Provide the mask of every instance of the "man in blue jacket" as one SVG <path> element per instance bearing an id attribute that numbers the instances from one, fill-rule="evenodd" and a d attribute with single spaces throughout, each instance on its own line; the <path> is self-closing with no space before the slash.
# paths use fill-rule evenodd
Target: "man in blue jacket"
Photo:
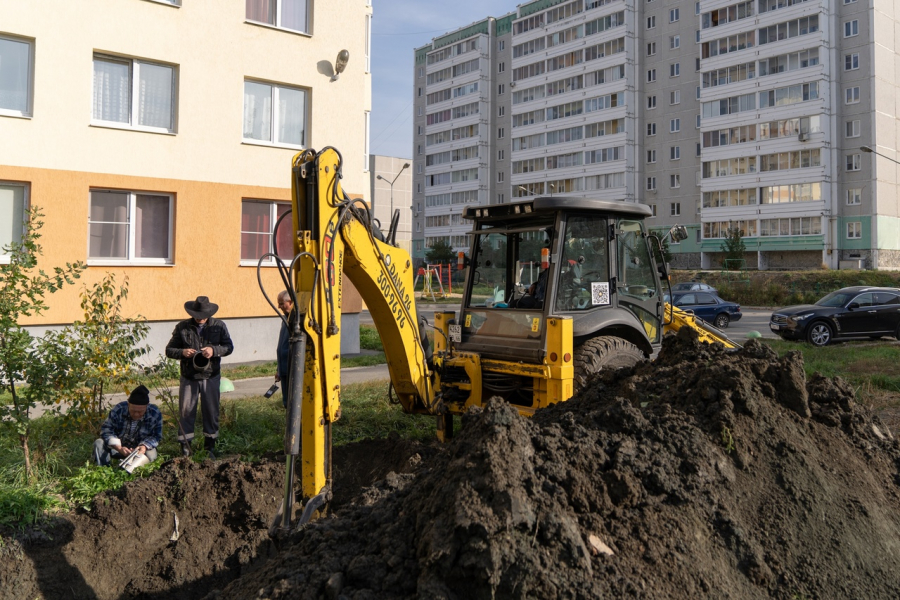
<path id="1" fill-rule="evenodd" d="M 219 429 L 220 375 L 220 358 L 232 354 L 234 347 L 225 323 L 212 317 L 218 311 L 218 305 L 211 303 L 207 296 L 199 296 L 193 301 L 186 302 L 184 308 L 191 318 L 178 322 L 166 347 L 166 357 L 180 360 L 180 372 L 179 403 L 180 417 L 178 438 L 184 456 L 190 456 L 195 427 L 198 398 L 201 404 L 205 448 L 210 458 L 215 458 L 214 452 Z"/>
<path id="2" fill-rule="evenodd" d="M 150 463 L 157 458 L 157 448 L 162 436 L 162 415 L 159 408 L 149 403 L 149 390 L 141 384 L 129 396 L 128 400 L 119 403 L 112 409 L 108 417 L 101 427 L 101 437 L 95 441 L 93 452 L 94 461 L 99 466 L 109 466 L 111 458 L 123 459 L 136 450 L 146 456 Z"/>
<path id="3" fill-rule="evenodd" d="M 275 381 L 282 383 L 282 398 L 285 409 L 289 397 L 290 389 L 290 333 L 286 324 L 282 321 L 276 350 L 277 364 L 277 369 Z M 286 289 L 278 294 L 278 307 L 281 309 L 288 319 L 292 319 L 293 304 L 290 294 Z"/>

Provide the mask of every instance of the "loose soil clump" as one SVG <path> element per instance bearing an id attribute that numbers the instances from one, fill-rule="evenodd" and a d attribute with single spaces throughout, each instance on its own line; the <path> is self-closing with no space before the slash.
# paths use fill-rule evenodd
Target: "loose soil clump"
<path id="1" fill-rule="evenodd" d="M 211 594 L 209 598 L 618 598 L 900 598 L 900 475 L 900 447 L 880 421 L 854 402 L 852 389 L 839 379 L 806 378 L 799 352 L 780 359 L 771 349 L 753 340 L 737 353 L 699 343 L 687 329 L 667 339 L 658 361 L 595 379 L 580 396 L 524 419 L 503 402 L 493 402 L 481 413 L 471 415 L 457 439 L 414 477 L 390 477 L 343 514 L 310 524 L 293 536 L 292 545 L 254 572 Z"/>

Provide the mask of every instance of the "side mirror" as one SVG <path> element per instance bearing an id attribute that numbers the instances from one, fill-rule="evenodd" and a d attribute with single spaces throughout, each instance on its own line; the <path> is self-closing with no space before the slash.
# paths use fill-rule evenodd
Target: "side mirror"
<path id="1" fill-rule="evenodd" d="M 847 307 L 847 309 L 852 311 L 853 310 L 857 309 L 860 307 L 859 303 L 855 302 L 851 302 Z"/>
<path id="2" fill-rule="evenodd" d="M 480 271 L 475 270 L 473 278 L 473 285 L 477 285 L 480 283 L 481 277 Z"/>
<path id="3" fill-rule="evenodd" d="M 670 229 L 669 234 L 674 243 L 680 242 L 685 240 L 689 237 L 686 228 L 682 225 L 675 225 Z"/>

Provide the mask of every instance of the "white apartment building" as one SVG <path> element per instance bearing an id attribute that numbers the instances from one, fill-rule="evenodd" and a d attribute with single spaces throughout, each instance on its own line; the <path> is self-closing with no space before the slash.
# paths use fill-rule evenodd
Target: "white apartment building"
<path id="1" fill-rule="evenodd" d="M 750 268 L 894 268 L 900 265 L 900 208 L 897 193 L 897 123 L 894 30 L 900 10 L 889 0 L 567 0 L 535 0 L 498 19 L 490 17 L 439 38 L 416 50 L 414 254 L 441 238 L 458 250 L 468 246 L 458 215 L 463 205 L 559 194 L 648 203 L 654 213 L 650 227 L 663 230 L 678 222 L 692 231 L 688 240 L 672 246 L 677 267 L 721 267 L 723 239 L 731 227 L 742 230 L 748 251 L 744 262 Z M 464 107 L 472 102 L 456 95 L 463 84 L 479 91 L 478 115 Z M 462 135 L 477 134 L 477 157 L 454 152 L 476 142 Z"/>

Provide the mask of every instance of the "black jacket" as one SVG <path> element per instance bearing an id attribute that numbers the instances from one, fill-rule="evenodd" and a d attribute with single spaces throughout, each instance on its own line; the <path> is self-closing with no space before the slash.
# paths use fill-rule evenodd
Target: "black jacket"
<path id="1" fill-rule="evenodd" d="M 202 333 L 202 339 L 198 332 L 198 325 L 192 318 L 179 322 L 174 329 L 172 337 L 166 347 L 166 357 L 174 359 L 180 359 L 180 370 L 181 376 L 187 379 L 204 379 L 219 375 L 221 358 L 230 355 L 233 351 L 234 347 L 225 323 L 220 320 L 210 317 L 207 321 Z M 183 358 L 182 350 L 189 348 L 199 351 L 206 346 L 213 348 L 213 357 L 211 361 L 211 370 L 207 375 L 197 371 L 193 364 L 193 359 Z"/>

